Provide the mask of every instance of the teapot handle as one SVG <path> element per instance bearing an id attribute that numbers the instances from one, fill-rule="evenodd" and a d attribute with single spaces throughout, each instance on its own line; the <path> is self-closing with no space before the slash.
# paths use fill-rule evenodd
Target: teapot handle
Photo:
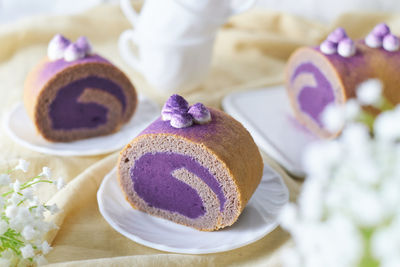
<path id="1" fill-rule="evenodd" d="M 132 6 L 130 0 L 120 0 L 120 6 L 122 11 L 127 18 L 133 26 L 136 26 L 139 19 L 139 15 Z"/>
<path id="2" fill-rule="evenodd" d="M 137 71 L 142 72 L 140 61 L 138 57 L 138 56 L 131 52 L 130 42 L 135 44 L 134 31 L 130 29 L 125 31 L 120 35 L 118 43 L 119 50 L 120 54 L 124 61 Z"/>

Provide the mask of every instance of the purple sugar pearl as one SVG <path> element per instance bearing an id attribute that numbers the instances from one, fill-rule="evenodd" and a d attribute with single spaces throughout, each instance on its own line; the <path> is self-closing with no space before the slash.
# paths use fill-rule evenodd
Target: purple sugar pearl
<path id="1" fill-rule="evenodd" d="M 92 52 L 92 47 L 89 41 L 86 36 L 83 36 L 79 37 L 75 43 L 76 43 L 79 48 L 85 52 L 85 54 L 91 54 Z"/>
<path id="2" fill-rule="evenodd" d="M 375 36 L 382 37 L 382 38 L 388 34 L 390 33 L 390 29 L 387 24 L 383 23 L 379 23 L 381 24 L 377 24 L 372 31 L 372 32 Z"/>
<path id="3" fill-rule="evenodd" d="M 338 43 L 342 40 L 348 37 L 345 31 L 342 27 L 340 27 L 336 29 L 328 35 L 327 40 L 332 42 L 334 43 Z"/>
<path id="4" fill-rule="evenodd" d="M 190 107 L 188 111 L 188 113 L 192 116 L 195 123 L 200 124 L 204 124 L 209 122 L 210 120 L 211 122 L 211 115 L 209 110 L 201 103 L 196 103 L 196 104 Z"/>
<path id="5" fill-rule="evenodd" d="M 191 115 L 187 113 L 173 113 L 172 115 L 171 113 L 170 125 L 175 128 L 185 128 L 191 126 L 193 123 L 193 119 Z"/>
<path id="6" fill-rule="evenodd" d="M 171 120 L 171 116 L 176 113 L 185 113 L 189 110 L 189 105 L 187 101 L 181 96 L 177 94 L 174 94 L 167 100 L 163 107 L 161 112 L 162 118 L 164 121 Z"/>

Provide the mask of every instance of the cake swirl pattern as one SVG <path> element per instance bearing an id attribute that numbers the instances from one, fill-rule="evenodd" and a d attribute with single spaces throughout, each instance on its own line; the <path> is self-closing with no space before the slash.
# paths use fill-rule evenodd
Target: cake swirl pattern
<path id="1" fill-rule="evenodd" d="M 225 113 L 205 106 L 198 103 L 190 107 L 183 102 L 180 96 L 174 95 L 167 102 L 162 111 L 163 116 L 159 118 L 151 124 L 122 151 L 118 163 L 118 174 L 121 186 L 128 200 L 134 208 L 167 219 L 202 230 L 211 231 L 231 225 L 235 222 L 261 180 L 263 163 L 257 147 L 250 135 L 243 126 Z M 175 127 L 171 120 L 177 113 L 182 114 L 182 106 L 189 116 L 193 113 L 196 119 L 192 125 L 183 127 Z M 188 112 L 192 107 L 192 112 Z"/>
<path id="2" fill-rule="evenodd" d="M 48 48 L 48 56 L 44 59 L 31 71 L 26 80 L 24 94 L 24 101 L 27 112 L 35 124 L 38 131 L 44 138 L 51 141 L 67 142 L 97 136 L 109 134 L 116 131 L 131 118 L 136 108 L 137 100 L 136 91 L 127 77 L 117 68 L 104 58 L 92 52 L 92 48 L 86 37 L 80 37 L 74 44 L 58 33 L 50 42 Z"/>
<path id="3" fill-rule="evenodd" d="M 363 40 L 352 41 L 343 29 L 339 28 L 334 31 L 317 47 L 302 47 L 295 51 L 289 59 L 286 70 L 286 88 L 293 109 L 298 120 L 317 136 L 327 138 L 336 136 L 339 132 L 332 133 L 326 130 L 321 121 L 321 115 L 326 106 L 332 103 L 341 105 L 349 99 L 355 97 L 357 86 L 366 80 L 372 78 L 380 79 L 383 83 L 385 97 L 395 104 L 400 102 L 400 94 L 398 88 L 400 81 L 400 60 L 399 41 L 398 37 L 390 33 L 389 27 L 382 23 L 377 25 Z"/>

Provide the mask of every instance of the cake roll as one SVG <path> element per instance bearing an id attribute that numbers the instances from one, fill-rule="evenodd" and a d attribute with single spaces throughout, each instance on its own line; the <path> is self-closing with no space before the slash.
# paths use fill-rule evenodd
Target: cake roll
<path id="1" fill-rule="evenodd" d="M 162 110 L 162 115 L 152 123 L 122 150 L 118 162 L 118 175 L 121 187 L 129 203 L 136 209 L 181 224 L 205 231 L 211 231 L 230 226 L 236 221 L 259 184 L 262 176 L 263 166 L 262 159 L 257 147 L 248 131 L 237 121 L 222 111 L 206 107 L 201 102 L 189 107 L 185 99 L 177 95 L 173 95 L 166 103 Z"/>
<path id="2" fill-rule="evenodd" d="M 50 42 L 48 48 L 48 54 L 28 75 L 24 87 L 24 103 L 26 111 L 35 125 L 37 130 L 45 139 L 55 142 L 68 142 L 92 137 L 105 135 L 115 132 L 125 123 L 129 121 L 135 111 L 137 103 L 137 95 L 134 87 L 127 76 L 120 70 L 105 58 L 93 52 L 90 44 L 86 37 L 80 37 L 74 44 L 58 33 Z"/>
<path id="3" fill-rule="evenodd" d="M 390 33 L 389 27 L 385 24 L 378 24 L 365 39 L 354 41 L 348 37 L 344 29 L 339 28 L 332 32 L 319 47 L 301 47 L 293 53 L 288 61 L 286 71 L 286 88 L 294 113 L 298 120 L 317 136 L 324 138 L 331 138 L 337 136 L 340 132 L 330 132 L 324 127 L 321 115 L 324 109 L 330 104 L 343 105 L 348 99 L 356 97 L 356 90 L 359 84 L 369 79 L 374 78 L 381 80 L 384 87 L 384 96 L 395 104 L 400 102 L 400 92 L 397 87 L 400 81 L 400 60 L 399 41 L 398 37 Z"/>

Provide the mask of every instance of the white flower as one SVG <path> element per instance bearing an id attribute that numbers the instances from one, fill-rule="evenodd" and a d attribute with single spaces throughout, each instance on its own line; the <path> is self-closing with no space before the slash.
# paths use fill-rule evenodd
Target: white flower
<path id="1" fill-rule="evenodd" d="M 11 266 L 11 264 L 10 260 L 4 258 L 0 258 L 0 266 L 3 267 L 7 267 Z"/>
<path id="2" fill-rule="evenodd" d="M 49 213 L 54 214 L 58 212 L 59 210 L 59 209 L 56 204 L 52 204 L 54 205 L 47 206 L 47 209 L 51 212 Z"/>
<path id="3" fill-rule="evenodd" d="M 51 178 L 51 171 L 49 167 L 43 167 L 42 170 L 42 172 L 38 175 L 43 176 L 49 179 Z"/>
<path id="4" fill-rule="evenodd" d="M 400 124 L 398 123 L 400 119 L 400 109 L 398 108 L 397 107 L 395 111 L 390 111 L 382 113 L 377 117 L 374 123 L 374 131 L 375 135 L 378 140 L 391 141 L 393 141 L 400 138 Z"/>
<path id="5" fill-rule="evenodd" d="M 354 99 L 348 99 L 346 103 L 344 108 L 344 112 L 346 121 L 352 121 L 356 119 L 360 114 L 361 110 L 360 104 Z"/>
<path id="6" fill-rule="evenodd" d="M 19 180 L 16 180 L 12 185 L 12 187 L 15 193 L 16 193 L 20 192 L 21 188 L 21 184 Z"/>
<path id="7" fill-rule="evenodd" d="M 32 189 L 31 188 L 27 188 L 25 189 L 21 192 L 23 195 L 23 197 L 27 200 L 32 200 L 34 198 L 34 194 Z"/>
<path id="8" fill-rule="evenodd" d="M 2 220 L 0 220 L 0 235 L 2 235 L 7 231 L 9 227 L 6 221 Z"/>
<path id="9" fill-rule="evenodd" d="M 18 212 L 18 207 L 15 205 L 10 205 L 12 206 L 8 206 L 5 210 L 5 215 L 9 218 L 11 218 L 16 216 Z"/>
<path id="10" fill-rule="evenodd" d="M 0 186 L 9 185 L 11 181 L 10 176 L 7 174 L 0 174 Z"/>
<path id="11" fill-rule="evenodd" d="M 27 245 L 21 248 L 20 250 L 22 254 L 23 258 L 32 258 L 35 254 L 34 250 L 32 246 L 33 245 L 28 244 Z"/>
<path id="12" fill-rule="evenodd" d="M 357 89 L 357 98 L 360 103 L 364 105 L 377 105 L 381 101 L 382 89 L 382 84 L 380 80 L 376 79 L 370 79 L 360 84 Z"/>
<path id="13" fill-rule="evenodd" d="M 21 159 L 19 159 L 18 164 L 14 169 L 17 170 L 22 170 L 23 172 L 27 172 L 30 164 L 28 161 Z"/>
<path id="14" fill-rule="evenodd" d="M 48 254 L 52 249 L 52 248 L 47 241 L 45 241 L 40 245 L 42 246 L 40 246 L 43 253 L 44 254 Z"/>
<path id="15" fill-rule="evenodd" d="M 17 193 L 13 193 L 9 199 L 8 198 L 8 203 L 12 203 L 11 204 L 16 206 L 23 200 L 23 196 L 22 196 Z"/>
<path id="16" fill-rule="evenodd" d="M 326 129 L 327 130 L 332 133 L 335 133 L 339 131 L 343 128 L 345 121 L 345 111 L 343 107 L 336 104 L 329 104 L 323 111 L 321 116 L 321 120 L 323 124 Z"/>
<path id="17" fill-rule="evenodd" d="M 30 225 L 28 225 L 24 227 L 22 233 L 21 233 L 23 237 L 27 240 L 31 240 L 37 238 L 38 236 L 38 232 Z"/>
<path id="18" fill-rule="evenodd" d="M 48 262 L 44 256 L 42 255 L 38 255 L 34 257 L 34 260 L 38 266 L 46 265 Z"/>
<path id="19" fill-rule="evenodd" d="M 62 189 L 65 185 L 65 181 L 64 180 L 61 176 L 58 180 L 57 178 L 56 185 L 56 186 L 58 190 Z"/>

